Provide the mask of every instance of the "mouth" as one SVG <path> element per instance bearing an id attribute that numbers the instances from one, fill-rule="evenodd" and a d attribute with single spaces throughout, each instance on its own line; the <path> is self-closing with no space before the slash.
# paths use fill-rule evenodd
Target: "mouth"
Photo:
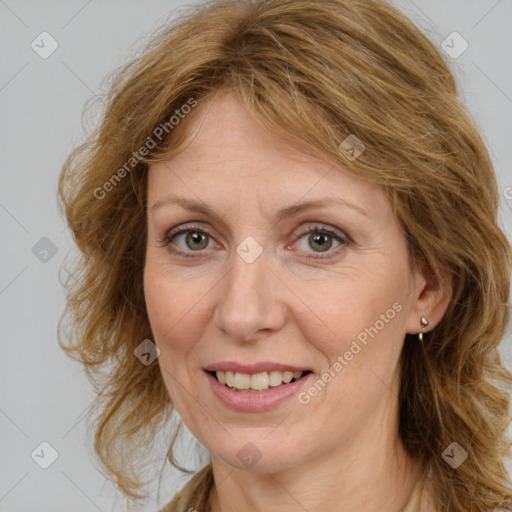
<path id="1" fill-rule="evenodd" d="M 236 392 L 249 392 L 260 393 L 268 390 L 285 386 L 293 382 L 296 382 L 302 379 L 312 372 L 308 370 L 304 371 L 296 371 L 298 372 L 273 370 L 268 372 L 251 373 L 246 373 L 226 371 L 206 371 L 222 385 Z"/>
<path id="2" fill-rule="evenodd" d="M 293 407 L 292 399 L 315 377 L 313 371 L 301 366 L 294 366 L 273 362 L 262 362 L 250 364 L 242 364 L 232 361 L 212 364 L 203 369 L 213 395 L 219 403 L 237 412 L 252 413 L 269 412 L 275 408 L 288 404 Z"/>

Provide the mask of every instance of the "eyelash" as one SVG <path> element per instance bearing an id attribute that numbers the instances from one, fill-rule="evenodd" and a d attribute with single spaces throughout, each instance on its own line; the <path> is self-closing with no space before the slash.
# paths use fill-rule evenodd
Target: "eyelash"
<path id="1" fill-rule="evenodd" d="M 331 259 L 335 257 L 348 245 L 352 243 L 351 238 L 345 234 L 341 234 L 322 225 L 322 227 L 309 225 L 307 230 L 300 233 L 295 240 L 295 242 L 310 234 L 323 234 L 331 236 L 342 244 L 333 250 L 326 251 L 330 256 L 324 256 L 323 253 L 316 253 L 318 256 L 304 256 L 305 259 L 314 260 L 322 260 Z M 196 225 L 185 225 L 177 230 L 169 232 L 160 242 L 173 253 L 188 258 L 196 258 L 201 255 L 194 255 L 193 252 L 200 253 L 204 251 L 187 251 L 177 250 L 171 246 L 173 239 L 182 234 L 192 232 L 206 235 L 211 238 L 213 238 L 211 234 L 206 230 Z"/>

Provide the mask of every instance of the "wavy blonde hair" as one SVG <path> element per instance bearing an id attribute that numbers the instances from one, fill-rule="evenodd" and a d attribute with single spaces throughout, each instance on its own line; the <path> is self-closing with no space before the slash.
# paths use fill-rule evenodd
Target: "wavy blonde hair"
<path id="1" fill-rule="evenodd" d="M 453 74 L 435 46 L 395 7 L 383 0 L 221 0 L 198 7 L 157 32 L 139 56 L 113 74 L 102 120 L 86 141 L 74 149 L 65 162 L 59 181 L 60 202 L 81 254 L 67 283 L 69 300 L 59 328 L 59 342 L 68 355 L 81 362 L 99 395 L 94 447 L 104 471 L 128 498 L 143 498 L 138 470 L 155 435 L 169 422 L 172 406 L 157 363 L 147 366 L 134 356 L 134 349 L 152 334 L 144 302 L 143 273 L 146 237 L 145 201 L 148 164 L 169 159 L 184 147 L 177 139 L 179 125 L 144 157 L 138 152 L 152 134 L 192 97 L 200 100 L 225 87 L 233 88 L 257 121 L 268 130 L 302 141 L 303 146 L 363 180 L 379 185 L 388 194 L 408 242 L 411 267 L 428 268 L 440 279 L 443 271 L 453 274 L 452 297 L 442 321 L 419 344 L 415 336 L 406 335 L 402 356 L 399 435 L 410 453 L 421 461 L 422 473 L 432 475 L 437 509 L 452 512 L 486 511 L 512 504 L 512 489 L 504 463 L 511 443 L 506 435 L 511 374 L 502 364 L 498 350 L 509 318 L 508 302 L 511 270 L 511 248 L 497 221 L 499 193 L 490 157 L 473 119 L 459 99 Z M 350 134 L 354 134 L 367 146 L 363 154 L 352 162 L 340 153 L 338 146 Z M 468 459 L 455 470 L 440 455 L 455 440 L 469 453 Z M 136 153 L 130 172 L 118 172 Z M 174 465 L 172 450 L 176 431 L 167 456 Z"/>

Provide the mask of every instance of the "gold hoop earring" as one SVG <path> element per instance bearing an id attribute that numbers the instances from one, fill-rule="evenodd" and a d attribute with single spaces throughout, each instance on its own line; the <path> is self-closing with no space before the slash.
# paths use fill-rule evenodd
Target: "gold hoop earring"
<path id="1" fill-rule="evenodd" d="M 422 328 L 425 328 L 428 324 L 429 323 L 427 319 L 425 317 L 421 317 L 421 324 Z M 418 334 L 418 338 L 420 342 L 423 342 L 423 332 L 419 332 Z"/>

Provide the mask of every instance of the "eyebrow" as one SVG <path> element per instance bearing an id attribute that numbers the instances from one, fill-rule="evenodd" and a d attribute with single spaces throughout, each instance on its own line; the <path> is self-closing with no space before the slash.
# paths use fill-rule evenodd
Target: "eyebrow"
<path id="1" fill-rule="evenodd" d="M 370 216 L 368 210 L 356 204 L 350 202 L 338 197 L 328 197 L 323 199 L 313 200 L 295 204 L 285 207 L 277 211 L 276 218 L 279 221 L 308 210 L 315 208 L 324 207 L 330 204 L 335 204 L 350 208 L 362 215 L 369 218 Z M 150 209 L 150 213 L 165 205 L 177 205 L 189 211 L 206 215 L 215 218 L 219 217 L 212 208 L 202 201 L 177 196 L 171 194 L 157 200 Z"/>

